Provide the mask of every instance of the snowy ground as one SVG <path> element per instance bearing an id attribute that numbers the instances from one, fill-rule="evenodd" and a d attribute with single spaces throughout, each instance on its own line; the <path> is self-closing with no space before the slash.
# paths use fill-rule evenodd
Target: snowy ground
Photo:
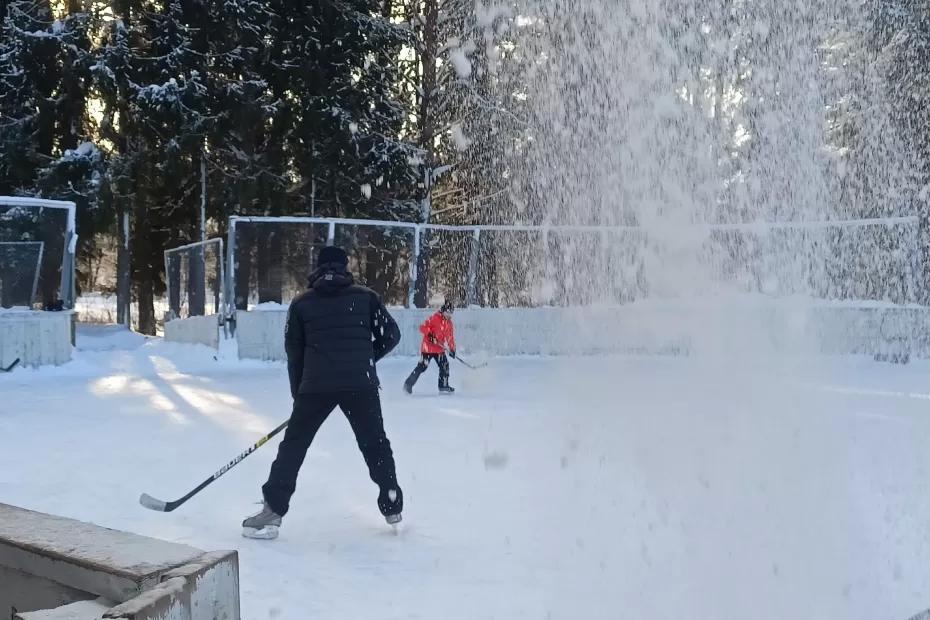
<path id="1" fill-rule="evenodd" d="M 893 368 L 862 359 L 727 364 L 678 358 L 500 359 L 476 374 L 454 366 L 460 393 L 451 398 L 434 397 L 435 375 L 423 377 L 418 395 L 406 398 L 397 388 L 413 362 L 392 359 L 382 367 L 386 417 L 408 503 L 403 532 L 394 537 L 376 510 L 375 493 L 343 417 L 332 416 L 318 436 L 281 538 L 275 542 L 246 541 L 239 536 L 239 520 L 252 509 L 275 449 L 268 445 L 175 514 L 148 513 L 136 503 L 142 490 L 167 499 L 179 496 L 288 415 L 286 376 L 281 365 L 215 360 L 209 350 L 172 345 L 98 328 L 80 333 L 78 360 L 60 369 L 20 370 L 0 377 L 0 501 L 212 549 L 239 548 L 244 618 L 600 619 L 749 618 L 906 619 L 930 604 L 930 364 Z"/>

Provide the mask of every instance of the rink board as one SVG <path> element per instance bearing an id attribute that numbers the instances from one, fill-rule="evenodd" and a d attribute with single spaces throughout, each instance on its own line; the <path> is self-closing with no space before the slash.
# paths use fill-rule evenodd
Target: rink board
<path id="1" fill-rule="evenodd" d="M 104 528 L 90 524 L 0 504 L 0 609 L 12 612 L 13 619 L 30 620 L 60 618 L 99 618 L 104 612 L 107 618 L 180 620 L 239 619 L 238 555 L 235 551 L 207 553 L 195 548 Z"/>
<path id="2" fill-rule="evenodd" d="M 49 365 L 61 365 L 71 360 L 73 346 L 73 323 L 74 315 L 71 311 L 53 312 L 44 312 L 25 310 L 8 310 L 0 309 L 0 366 L 6 367 L 19 358 L 22 367 L 35 367 Z"/>
<path id="3" fill-rule="evenodd" d="M 906 351 L 915 356 L 925 356 L 930 350 L 927 326 L 930 319 L 930 308 L 914 306 L 853 305 L 772 303 L 735 305 L 726 309 L 705 304 L 636 304 L 627 306 L 596 308 L 536 308 L 502 309 L 473 308 L 458 310 L 454 316 L 457 344 L 460 351 L 491 356 L 544 355 L 649 354 L 699 355 L 704 354 L 795 354 L 824 355 L 873 354 Z M 284 360 L 285 356 L 283 339 L 286 308 L 237 313 L 236 334 L 240 359 Z M 403 339 L 395 355 L 417 355 L 422 340 L 418 327 L 434 310 L 408 309 L 390 309 L 401 328 Z"/>

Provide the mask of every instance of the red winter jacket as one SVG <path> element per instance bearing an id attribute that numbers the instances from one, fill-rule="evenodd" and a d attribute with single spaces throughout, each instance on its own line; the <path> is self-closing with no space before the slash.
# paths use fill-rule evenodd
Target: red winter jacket
<path id="1" fill-rule="evenodd" d="M 423 339 L 421 350 L 422 354 L 440 354 L 445 353 L 447 349 L 454 351 L 456 348 L 454 336 L 454 327 L 452 321 L 445 318 L 441 312 L 437 312 L 420 326 L 420 330 L 423 335 Z M 436 344 L 430 341 L 429 335 L 435 336 Z"/>

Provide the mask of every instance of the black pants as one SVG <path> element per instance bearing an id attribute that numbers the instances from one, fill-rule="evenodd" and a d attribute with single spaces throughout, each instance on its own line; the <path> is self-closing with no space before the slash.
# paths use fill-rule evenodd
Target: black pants
<path id="1" fill-rule="evenodd" d="M 295 400 L 293 412 L 267 481 L 263 488 L 263 495 L 270 508 L 283 517 L 288 512 L 290 499 L 295 491 L 298 474 L 310 446 L 318 430 L 336 406 L 340 407 L 348 420 L 369 470 L 370 478 L 381 488 L 382 495 L 397 487 L 395 464 L 390 443 L 385 433 L 378 390 L 317 394 L 299 394 Z"/>
<path id="2" fill-rule="evenodd" d="M 439 368 L 439 387 L 449 386 L 450 366 L 448 358 L 445 354 L 422 354 L 420 362 L 408 378 L 407 382 L 411 388 L 416 383 L 419 378 L 428 368 L 430 361 L 435 360 Z"/>

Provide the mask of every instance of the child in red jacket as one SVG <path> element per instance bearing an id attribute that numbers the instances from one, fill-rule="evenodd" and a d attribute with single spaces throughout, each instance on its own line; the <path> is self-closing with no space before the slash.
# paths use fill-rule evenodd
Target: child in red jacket
<path id="1" fill-rule="evenodd" d="M 450 365 L 446 353 L 454 359 L 456 355 L 456 349 L 452 319 L 454 308 L 453 304 L 447 300 L 439 310 L 420 326 L 420 330 L 423 335 L 423 341 L 421 347 L 421 360 L 417 366 L 405 382 L 404 389 L 408 394 L 412 393 L 413 388 L 422 373 L 426 371 L 431 360 L 435 360 L 439 367 L 439 392 L 449 394 L 455 391 L 449 384 Z"/>

